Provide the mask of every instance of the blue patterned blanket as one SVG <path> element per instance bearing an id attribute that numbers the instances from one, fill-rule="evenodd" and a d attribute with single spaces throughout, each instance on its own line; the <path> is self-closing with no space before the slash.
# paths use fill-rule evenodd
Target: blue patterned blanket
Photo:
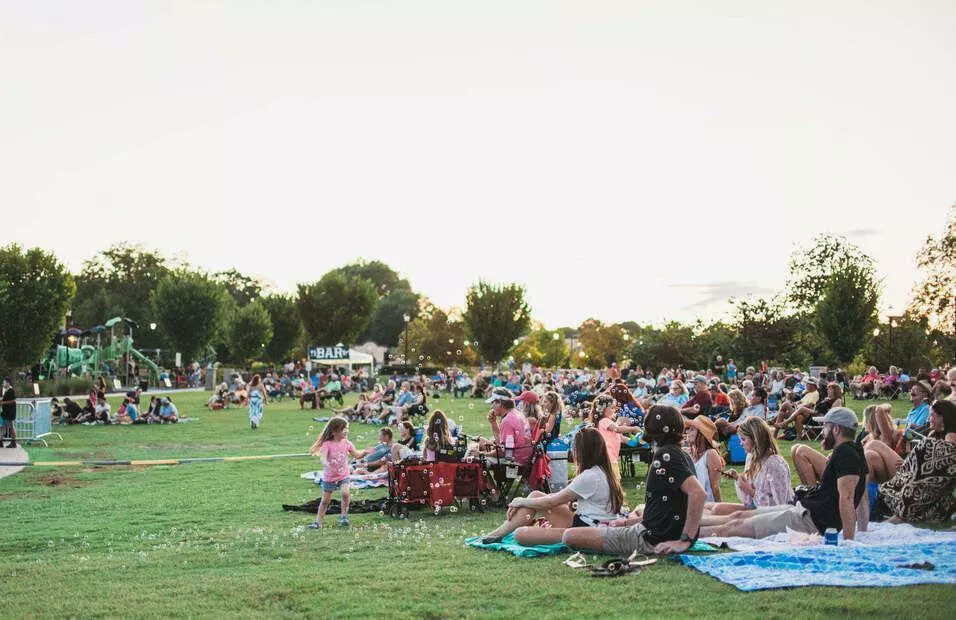
<path id="1" fill-rule="evenodd" d="M 764 551 L 740 552 L 710 555 L 683 555 L 679 557 L 684 564 L 714 577 L 743 591 L 817 585 L 854 587 L 895 586 L 922 584 L 956 584 L 956 541 L 887 546 L 818 546 L 782 551 Z M 929 562 L 935 567 L 931 570 L 903 568 L 902 565 Z"/>

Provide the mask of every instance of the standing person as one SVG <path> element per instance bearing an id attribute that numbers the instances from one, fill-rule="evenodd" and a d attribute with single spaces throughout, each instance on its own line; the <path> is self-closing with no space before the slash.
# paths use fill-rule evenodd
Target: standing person
<path id="1" fill-rule="evenodd" d="M 310 455 L 321 455 L 324 465 L 323 476 L 321 482 L 323 493 L 317 512 L 316 520 L 308 526 L 311 530 L 322 528 L 322 523 L 330 502 L 332 493 L 338 488 L 341 492 L 341 514 L 339 520 L 341 526 L 349 526 L 348 513 L 350 499 L 349 486 L 349 457 L 358 458 L 362 456 L 348 440 L 349 424 L 345 418 L 333 417 L 327 424 L 320 436 L 309 450 Z"/>
<path id="2" fill-rule="evenodd" d="M 732 358 L 730 358 L 727 364 L 726 379 L 728 384 L 736 384 L 737 374 L 737 368 Z"/>
<path id="3" fill-rule="evenodd" d="M 9 377 L 3 378 L 2 395 L 2 401 L 0 401 L 0 414 L 2 414 L 2 429 L 0 429 L 0 447 L 2 447 L 2 443 L 5 438 L 9 439 L 10 443 L 5 447 L 12 448 L 17 448 L 14 422 L 16 418 L 16 395 Z"/>
<path id="4" fill-rule="evenodd" d="M 635 510 L 625 518 L 612 521 L 607 528 L 572 528 L 564 532 L 562 542 L 574 549 L 626 556 L 632 552 L 664 554 L 685 552 L 692 546 L 698 535 L 706 494 L 696 477 L 693 463 L 688 455 L 679 447 L 683 437 L 683 418 L 675 406 L 655 405 L 648 410 L 644 435 L 654 446 L 653 460 L 647 478 L 644 511 Z"/>
<path id="5" fill-rule="evenodd" d="M 264 407 L 267 396 L 260 375 L 256 373 L 253 377 L 248 387 L 248 396 L 249 418 L 252 430 L 259 428 L 264 412 Z"/>

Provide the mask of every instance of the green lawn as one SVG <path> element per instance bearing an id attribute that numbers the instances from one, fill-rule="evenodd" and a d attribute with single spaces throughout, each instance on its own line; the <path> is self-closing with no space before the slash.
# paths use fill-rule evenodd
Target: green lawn
<path id="1" fill-rule="evenodd" d="M 424 617 L 609 617 L 713 615 L 799 617 L 861 615 L 928 617 L 949 617 L 956 602 L 956 589 L 939 585 L 888 589 L 808 588 L 745 594 L 667 559 L 638 575 L 598 581 L 562 565 L 563 558 L 523 559 L 463 547 L 462 539 L 492 528 L 504 513 L 434 515 L 412 512 L 409 520 L 392 520 L 376 514 L 354 515 L 351 529 L 340 529 L 332 518 L 323 531 L 306 530 L 310 515 L 281 511 L 281 503 L 300 503 L 318 496 L 318 487 L 298 477 L 301 472 L 318 468 L 317 460 L 287 460 L 207 463 L 175 466 L 32 468 L 0 481 L 0 563 L 4 617 L 67 616 L 274 616 L 278 615 Z M 251 431 L 244 408 L 211 413 L 204 408 L 204 393 L 177 395 L 180 411 L 199 420 L 183 425 L 58 427 L 65 440 L 29 449 L 33 461 L 90 458 L 146 458 L 304 453 L 322 426 L 290 401 L 268 406 L 262 429 Z M 487 432 L 486 407 L 481 401 L 440 399 L 431 404 L 451 414 L 470 433 Z M 360 447 L 375 441 L 376 428 L 353 424 L 350 439 Z M 629 504 L 639 504 L 643 490 L 628 480 Z M 382 496 L 384 489 L 353 492 L 355 498 Z M 896 402 L 896 413 L 905 413 L 906 402 Z M 734 497 L 731 484 L 721 487 L 727 497 Z"/>

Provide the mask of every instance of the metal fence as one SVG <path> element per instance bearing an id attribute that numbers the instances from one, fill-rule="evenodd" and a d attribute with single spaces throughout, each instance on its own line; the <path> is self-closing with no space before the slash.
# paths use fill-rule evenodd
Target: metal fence
<path id="1" fill-rule="evenodd" d="M 46 437 L 55 436 L 62 441 L 62 436 L 52 431 L 52 408 L 50 399 L 17 400 L 17 415 L 14 424 L 18 442 L 24 443 L 31 442 L 41 443 L 47 447 Z"/>

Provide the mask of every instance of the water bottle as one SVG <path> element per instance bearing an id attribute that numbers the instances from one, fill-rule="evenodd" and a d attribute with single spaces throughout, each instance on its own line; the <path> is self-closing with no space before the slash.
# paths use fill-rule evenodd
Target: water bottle
<path id="1" fill-rule="evenodd" d="M 514 438 L 511 434 L 505 437 L 505 460 L 513 460 L 514 454 Z"/>

